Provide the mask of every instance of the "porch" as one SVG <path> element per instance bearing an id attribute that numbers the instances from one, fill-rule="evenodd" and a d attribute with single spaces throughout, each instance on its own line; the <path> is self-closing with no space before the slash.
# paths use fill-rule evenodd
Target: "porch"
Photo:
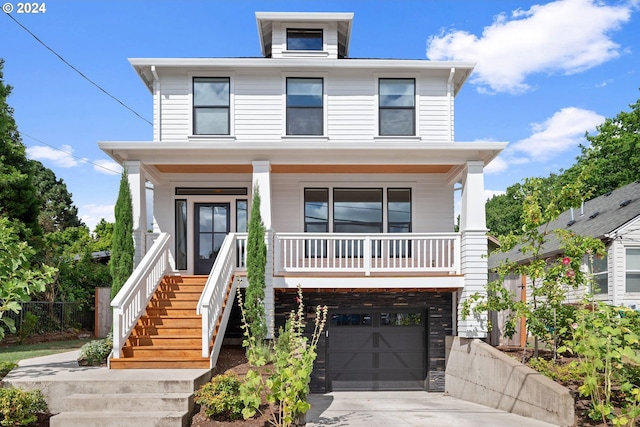
<path id="1" fill-rule="evenodd" d="M 237 288 L 244 283 L 247 254 L 247 233 L 229 233 L 217 251 L 210 274 L 202 277 L 197 296 L 186 298 L 181 288 L 195 280 L 194 276 L 182 276 L 175 270 L 171 254 L 172 239 L 167 233 L 158 234 L 138 266 L 112 303 L 114 314 L 114 346 L 111 359 L 111 367 L 162 367 L 180 362 L 180 366 L 187 367 L 191 362 L 194 367 L 215 366 Z M 342 277 L 341 286 L 384 288 L 385 276 L 393 276 L 394 280 L 409 279 L 405 286 L 416 287 L 419 279 L 422 287 L 429 286 L 426 278 L 439 278 L 441 288 L 460 288 L 463 282 L 460 272 L 461 236 L 457 233 L 354 234 L 344 233 L 275 233 L 268 231 L 265 237 L 268 249 L 268 261 L 267 300 L 273 297 L 273 288 L 292 287 L 286 278 L 292 278 L 304 287 L 324 288 L 336 287 L 335 277 Z M 194 284 L 188 286 L 186 294 L 195 293 Z M 188 337 L 184 329 L 188 319 Z"/>

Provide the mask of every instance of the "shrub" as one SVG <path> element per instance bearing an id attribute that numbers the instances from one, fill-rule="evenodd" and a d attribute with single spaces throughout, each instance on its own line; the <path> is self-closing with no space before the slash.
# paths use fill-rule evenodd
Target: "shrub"
<path id="1" fill-rule="evenodd" d="M 19 338 L 19 343 L 22 344 L 26 338 L 32 335 L 36 327 L 39 320 L 38 316 L 31 312 L 27 312 L 24 314 L 24 318 L 20 326 L 19 333 L 18 332 Z"/>
<path id="2" fill-rule="evenodd" d="M 16 363 L 10 362 L 0 362 L 0 379 L 4 378 L 12 369 L 18 366 Z"/>
<path id="3" fill-rule="evenodd" d="M 78 359 L 79 364 L 84 366 L 89 365 L 91 366 L 105 364 L 113 346 L 112 337 L 110 333 L 105 339 L 90 341 L 82 346 L 80 350 L 80 355 Z"/>
<path id="4" fill-rule="evenodd" d="M 26 391 L 14 388 L 8 388 L 4 389 L 0 389 L 0 414 L 1 418 L 0 423 L 1 426 L 26 426 L 37 422 L 37 414 L 47 412 L 48 408 L 43 396 L 40 390 Z"/>
<path id="5" fill-rule="evenodd" d="M 233 372 L 229 372 L 215 377 L 208 383 L 203 386 L 195 393 L 196 403 L 204 406 L 206 415 L 210 417 L 217 416 L 222 416 L 233 420 L 242 418 L 242 414 L 243 404 L 239 393 L 241 382 L 237 375 Z"/>

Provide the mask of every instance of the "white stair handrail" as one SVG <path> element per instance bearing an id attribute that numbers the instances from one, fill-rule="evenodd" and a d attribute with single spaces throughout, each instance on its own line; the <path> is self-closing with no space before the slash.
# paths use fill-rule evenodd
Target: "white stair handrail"
<path id="1" fill-rule="evenodd" d="M 236 267 L 236 238 L 235 233 L 229 233 L 222 244 L 197 305 L 197 314 L 202 315 L 202 357 L 211 359 L 211 368 L 213 368 L 222 344 L 222 339 L 215 339 L 213 351 L 209 352 L 209 346 L 214 334 L 217 320 L 221 317 L 220 331 L 224 333 L 230 312 L 235 290 L 237 285 L 233 281 L 229 301 L 223 311 L 227 289 L 233 278 Z"/>
<path id="2" fill-rule="evenodd" d="M 118 358 L 126 340 L 146 308 L 149 301 L 163 278 L 170 269 L 169 256 L 169 249 L 170 235 L 162 232 L 110 304 L 113 310 L 113 343 L 112 358 Z"/>

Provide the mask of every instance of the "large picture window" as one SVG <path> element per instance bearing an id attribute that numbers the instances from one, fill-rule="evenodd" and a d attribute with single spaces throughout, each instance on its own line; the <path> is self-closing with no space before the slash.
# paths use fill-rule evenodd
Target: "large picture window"
<path id="1" fill-rule="evenodd" d="M 287 50 L 306 50 L 321 51 L 323 48 L 323 33 L 322 29 L 287 29 Z"/>
<path id="2" fill-rule="evenodd" d="M 323 78 L 287 78 L 286 83 L 286 115 L 286 131 L 287 135 L 323 135 Z"/>
<path id="3" fill-rule="evenodd" d="M 229 135 L 230 131 L 230 78 L 197 77 L 193 79 L 193 133 L 196 135 Z"/>
<path id="4" fill-rule="evenodd" d="M 415 79 L 393 79 L 385 78 L 379 80 L 379 136 L 415 136 Z"/>
<path id="5" fill-rule="evenodd" d="M 333 206 L 334 217 L 333 222 L 334 232 L 361 233 L 380 233 L 383 231 L 382 222 L 383 217 L 382 194 L 382 189 L 344 189 L 334 189 Z"/>
<path id="6" fill-rule="evenodd" d="M 626 292 L 640 292 L 640 248 L 626 248 Z"/>

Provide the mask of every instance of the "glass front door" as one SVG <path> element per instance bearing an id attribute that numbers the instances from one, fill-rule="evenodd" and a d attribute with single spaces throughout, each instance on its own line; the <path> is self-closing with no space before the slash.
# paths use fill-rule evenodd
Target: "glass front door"
<path id="1" fill-rule="evenodd" d="M 195 204 L 195 248 L 194 252 L 196 257 L 194 264 L 194 273 L 205 275 L 209 274 L 224 240 L 230 229 L 230 203 L 202 203 L 200 204 Z"/>

